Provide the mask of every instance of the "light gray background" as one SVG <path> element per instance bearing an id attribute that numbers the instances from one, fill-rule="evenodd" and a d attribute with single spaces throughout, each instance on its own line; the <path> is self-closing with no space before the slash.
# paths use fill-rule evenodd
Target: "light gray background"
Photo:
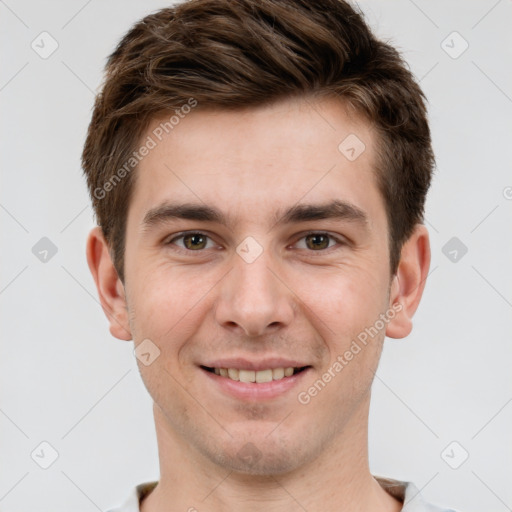
<path id="1" fill-rule="evenodd" d="M 111 337 L 85 260 L 85 239 L 93 221 L 79 160 L 94 97 L 100 83 L 104 61 L 122 35 L 140 17 L 169 4 L 163 1 L 90 0 L 56 1 L 0 0 L 1 65 L 0 70 L 0 148 L 1 170 L 0 211 L 2 259 L 0 267 L 0 310 L 2 330 L 0 369 L 0 511 L 102 511 L 123 501 L 133 484 L 158 478 L 157 452 L 150 400 L 136 368 L 132 344 Z M 512 447 L 510 437 L 512 418 L 511 343 L 512 321 L 512 174 L 511 170 L 512 58 L 512 1 L 366 0 L 359 3 L 378 34 L 399 46 L 429 98 L 431 124 L 438 167 L 426 208 L 432 247 L 431 273 L 412 333 L 406 340 L 388 340 L 374 385 L 370 427 L 371 470 L 376 474 L 414 481 L 426 499 L 468 512 L 512 510 Z M 30 45 L 45 30 L 60 44 L 50 58 L 42 59 Z M 31 251 L 42 237 L 49 237 L 59 251 L 43 263 Z M 443 252 L 444 245 L 456 236 L 469 250 L 454 263 Z M 46 440 L 60 455 L 45 471 L 31 457 L 40 462 L 51 453 L 38 445 Z M 451 34 L 456 30 L 470 46 L 456 59 L 447 54 L 460 51 L 464 42 Z M 470 456 L 458 469 L 450 468 L 461 461 L 464 449 Z M 453 440 L 459 444 L 452 450 L 440 454 Z"/>

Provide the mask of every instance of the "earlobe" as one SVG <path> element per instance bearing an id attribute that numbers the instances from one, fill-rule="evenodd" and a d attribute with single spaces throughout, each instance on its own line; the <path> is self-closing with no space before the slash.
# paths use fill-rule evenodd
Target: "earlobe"
<path id="1" fill-rule="evenodd" d="M 419 305 L 425 286 L 431 259 L 429 236 L 427 228 L 422 224 L 417 224 L 414 231 L 402 248 L 400 261 L 397 272 L 392 281 L 390 293 L 390 308 L 395 305 L 394 310 L 398 309 L 396 305 L 400 304 L 401 308 L 394 318 L 388 324 L 386 330 L 386 336 L 393 338 L 405 338 L 412 330 L 412 318 Z"/>
<path id="2" fill-rule="evenodd" d="M 124 287 L 113 264 L 107 242 L 100 227 L 95 227 L 90 231 L 87 241 L 87 246 L 86 251 L 88 264 L 96 285 L 101 305 L 110 325 L 110 331 L 113 336 L 119 339 L 128 341 L 132 339 L 129 324 L 129 319 Z"/>

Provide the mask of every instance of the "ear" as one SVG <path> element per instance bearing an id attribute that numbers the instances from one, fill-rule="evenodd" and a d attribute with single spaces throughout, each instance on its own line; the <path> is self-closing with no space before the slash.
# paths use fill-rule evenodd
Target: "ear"
<path id="1" fill-rule="evenodd" d="M 95 227 L 89 234 L 86 247 L 87 261 L 98 291 L 100 302 L 104 312 L 108 319 L 110 326 L 110 333 L 115 337 L 119 339 L 128 341 L 132 339 L 130 330 L 128 310 L 125 295 L 124 285 L 119 278 L 111 258 L 109 248 L 102 231 L 100 227 Z"/>
<path id="2" fill-rule="evenodd" d="M 427 277 L 431 259 L 429 236 L 427 228 L 422 224 L 417 224 L 412 234 L 402 247 L 400 260 L 397 271 L 392 282 L 390 292 L 390 309 L 395 303 L 400 303 L 402 308 L 388 324 L 386 330 L 386 336 L 393 338 L 405 338 L 412 330 L 412 318 L 421 300 Z"/>

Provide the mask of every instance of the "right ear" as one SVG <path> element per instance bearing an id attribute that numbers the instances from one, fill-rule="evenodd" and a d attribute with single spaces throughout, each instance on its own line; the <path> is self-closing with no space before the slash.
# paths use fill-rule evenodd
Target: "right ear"
<path id="1" fill-rule="evenodd" d="M 125 294 L 124 286 L 119 277 L 112 261 L 108 245 L 100 227 L 95 227 L 90 231 L 87 241 L 86 252 L 88 264 L 97 288 L 101 305 L 110 325 L 110 333 L 115 337 L 119 339 L 128 341 L 132 339 L 129 323 L 129 317 Z"/>

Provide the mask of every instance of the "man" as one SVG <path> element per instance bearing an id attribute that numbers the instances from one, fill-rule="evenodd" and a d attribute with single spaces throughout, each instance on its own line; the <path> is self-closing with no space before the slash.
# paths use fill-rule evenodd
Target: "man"
<path id="1" fill-rule="evenodd" d="M 97 98 L 83 154 L 83 165 L 99 225 L 88 236 L 87 257 L 113 337 L 133 341 L 142 378 L 153 400 L 160 461 L 160 480 L 138 485 L 120 512 L 301 510 L 400 511 L 442 511 L 424 502 L 413 484 L 374 476 L 369 472 L 367 430 L 371 387 L 385 337 L 402 338 L 410 333 L 430 264 L 429 238 L 422 217 L 434 162 L 423 94 L 396 51 L 373 37 L 360 14 L 342 0 L 193 0 L 145 17 L 127 33 L 107 62 L 105 84 Z"/>

